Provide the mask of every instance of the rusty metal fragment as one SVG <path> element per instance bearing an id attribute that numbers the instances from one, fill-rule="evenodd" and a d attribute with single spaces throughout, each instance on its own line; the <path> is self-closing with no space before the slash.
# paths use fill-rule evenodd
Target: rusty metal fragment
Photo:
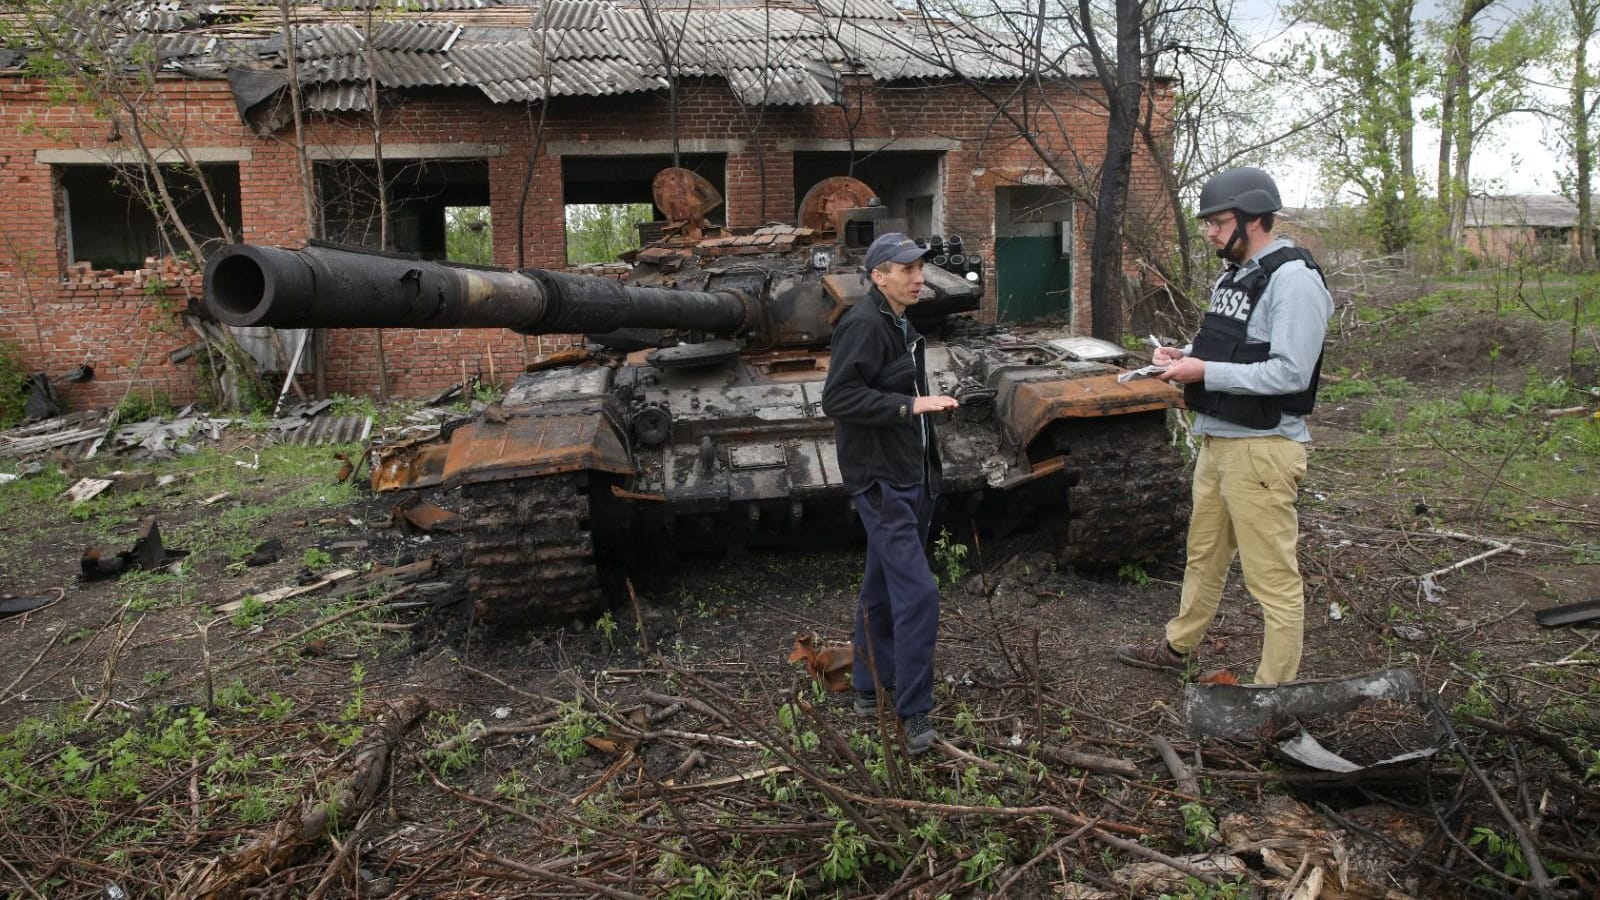
<path id="1" fill-rule="evenodd" d="M 851 642 L 824 644 L 816 633 L 796 637 L 792 650 L 787 659 L 789 663 L 803 662 L 814 679 L 826 690 L 832 692 L 841 692 L 849 689 L 853 652 Z"/>
<path id="2" fill-rule="evenodd" d="M 131 549 L 109 557 L 98 548 L 87 548 L 80 559 L 80 571 L 82 579 L 87 581 L 117 578 L 125 572 L 141 570 L 155 572 L 163 569 L 188 555 L 187 550 L 172 550 L 163 547 L 156 516 L 148 516 L 141 521 L 140 532 Z"/>
<path id="3" fill-rule="evenodd" d="M 458 523 L 457 515 L 430 502 L 422 500 L 420 496 L 413 494 L 392 507 L 392 522 L 406 529 L 422 532 L 445 531 L 453 529 Z"/>
<path id="4" fill-rule="evenodd" d="M 430 438 L 406 440 L 378 449 L 376 461 L 371 470 L 371 487 L 376 492 L 428 487 L 441 483 L 449 450 L 449 442 Z"/>

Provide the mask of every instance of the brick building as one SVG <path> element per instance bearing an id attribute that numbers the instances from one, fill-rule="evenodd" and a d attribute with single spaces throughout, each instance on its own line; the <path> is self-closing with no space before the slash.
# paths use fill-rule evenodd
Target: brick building
<path id="1" fill-rule="evenodd" d="M 805 191 L 828 177 L 849 174 L 866 182 L 914 234 L 960 234 L 991 272 L 983 314 L 992 319 L 1064 314 L 1088 331 L 1088 208 L 1106 127 L 1095 81 L 1082 72 L 1047 81 L 1026 78 L 1019 51 L 992 34 L 895 8 L 886 0 L 702 0 L 673 9 L 617 0 L 419 0 L 399 12 L 328 0 L 293 5 L 300 129 L 296 129 L 283 28 L 275 3 L 123 3 L 94 23 L 76 23 L 75 47 L 100 45 L 104 56 L 150 67 L 147 81 L 96 79 L 99 96 L 67 99 L 27 63 L 57 49 L 16 41 L 0 53 L 0 339 L 31 369 L 54 375 L 88 362 L 97 378 L 62 390 L 70 407 L 114 404 L 131 391 L 187 402 L 201 397 L 204 380 L 179 350 L 199 340 L 184 312 L 198 302 L 199 277 L 183 260 L 187 246 L 131 195 L 151 159 L 161 165 L 196 247 L 221 238 L 221 221 L 238 241 L 297 246 L 313 233 L 308 208 L 329 237 L 373 243 L 377 157 L 382 156 L 391 247 L 428 256 L 443 256 L 445 213 L 453 207 L 487 207 L 497 265 L 559 268 L 566 264 L 565 208 L 570 204 L 649 202 L 651 177 L 675 160 L 709 180 L 726 199 L 713 216 L 732 228 L 793 219 Z M 467 370 L 506 377 L 539 351 L 536 340 L 504 331 L 383 331 L 387 386 L 393 395 L 425 395 L 457 382 Z M 379 383 L 377 332 L 327 332 L 320 377 L 330 392 L 370 395 Z M 1159 222 L 1159 177 L 1142 153 L 1136 160 L 1129 221 Z M 194 191 L 197 170 L 214 202 Z M 1158 85 L 1158 110 L 1171 101 Z"/>

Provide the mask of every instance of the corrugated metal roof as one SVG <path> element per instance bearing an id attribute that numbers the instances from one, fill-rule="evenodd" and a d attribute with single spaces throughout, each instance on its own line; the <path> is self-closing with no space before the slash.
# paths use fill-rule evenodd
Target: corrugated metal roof
<path id="1" fill-rule="evenodd" d="M 1475 197 L 1467 201 L 1466 227 L 1526 227 L 1569 228 L 1575 226 L 1578 218 L 1576 202 L 1566 196 L 1545 194 L 1525 194 L 1494 197 Z"/>
<path id="2" fill-rule="evenodd" d="M 962 77 L 1011 80 L 1023 72 L 1020 51 L 1009 38 L 893 6 L 889 0 L 661 0 L 648 8 L 635 0 L 304 0 L 292 4 L 298 69 L 312 108 L 330 111 L 366 109 L 367 55 L 381 88 L 475 87 L 495 103 L 524 102 L 550 96 L 596 96 L 665 89 L 663 52 L 671 52 L 678 74 L 723 77 L 742 102 L 769 105 L 828 104 L 838 99 L 838 71 L 864 71 L 883 82 Z M 224 66 L 285 67 L 277 4 L 271 0 L 147 0 L 116 5 L 75 34 L 83 44 L 105 44 L 113 36 L 131 56 L 133 44 L 164 33 L 158 46 L 163 65 L 193 74 L 221 70 Z M 1081 64 L 1074 76 L 1089 74 Z"/>

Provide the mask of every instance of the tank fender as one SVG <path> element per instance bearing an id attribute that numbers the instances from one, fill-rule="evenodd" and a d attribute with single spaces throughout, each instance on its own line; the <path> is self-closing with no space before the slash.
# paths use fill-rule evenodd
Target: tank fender
<path id="1" fill-rule="evenodd" d="M 507 417 L 502 421 L 481 419 L 457 430 L 451 439 L 442 474 L 446 487 L 537 477 L 587 470 L 630 476 L 636 471 L 626 442 L 619 430 L 620 421 L 600 407 L 587 410 L 568 410 L 546 414 L 532 413 Z"/>
<path id="2" fill-rule="evenodd" d="M 1117 370 L 1109 369 L 1103 374 L 1074 377 L 1033 367 L 1011 367 L 998 371 L 990 380 L 996 392 L 994 403 L 997 417 L 1003 425 L 1008 441 L 1025 452 L 1051 423 L 1058 420 L 1125 415 L 1181 407 L 1181 390 L 1167 383 L 1147 378 L 1118 383 Z"/>

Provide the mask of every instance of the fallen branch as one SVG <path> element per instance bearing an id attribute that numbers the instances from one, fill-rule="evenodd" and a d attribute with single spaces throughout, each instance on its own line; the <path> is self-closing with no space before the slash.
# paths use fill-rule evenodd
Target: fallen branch
<path id="1" fill-rule="evenodd" d="M 32 662 L 17 675 L 15 679 L 3 689 L 0 689 L 0 705 L 11 699 L 13 689 L 30 673 L 34 670 L 65 631 L 59 630 L 54 633 L 35 657 Z"/>
<path id="2" fill-rule="evenodd" d="M 328 780 L 318 776 L 306 790 L 295 814 L 284 818 L 238 851 L 194 868 L 181 880 L 177 895 L 205 900 L 231 900 L 245 896 L 252 886 L 291 864 L 301 852 L 324 837 L 333 823 L 358 821 L 372 803 L 383 781 L 392 748 L 428 710 L 427 700 L 415 694 L 399 702 L 377 726 L 374 733 L 352 757 L 348 775 L 334 784 L 325 799 L 315 786 Z"/>
<path id="3" fill-rule="evenodd" d="M 1076 751 L 1050 745 L 1043 745 L 1039 747 L 1040 755 L 1064 765 L 1108 773 L 1132 779 L 1139 777 L 1139 770 L 1135 764 L 1121 759 Z"/>
<path id="4" fill-rule="evenodd" d="M 1491 539 L 1440 531 L 1440 534 L 1461 539 L 1479 541 L 1492 544 L 1491 549 L 1467 558 L 1448 566 L 1437 569 L 1420 576 L 1418 580 L 1424 580 L 1447 574 L 1488 558 L 1507 552 L 1514 552 L 1521 555 L 1525 552 L 1516 548 L 1508 541 L 1502 542 Z"/>
<path id="5" fill-rule="evenodd" d="M 1200 795 L 1200 788 L 1189 766 L 1184 763 L 1168 741 L 1164 737 L 1156 736 L 1153 740 L 1157 750 L 1163 761 L 1173 775 L 1180 791 L 1197 799 Z"/>
<path id="6" fill-rule="evenodd" d="M 473 854 L 486 861 L 494 863 L 514 871 L 565 886 L 577 888 L 620 900 L 649 900 L 646 897 L 606 886 L 592 880 L 572 877 L 543 868 L 526 864 L 500 856 L 475 850 Z"/>
<path id="7" fill-rule="evenodd" d="M 124 622 L 119 619 L 116 634 L 113 639 L 103 666 L 99 695 L 82 719 L 86 723 L 92 720 L 110 699 L 115 680 L 118 662 L 121 654 L 139 626 L 145 620 L 142 616 L 124 631 Z M 132 601 L 123 604 L 120 614 L 125 614 Z"/>
<path id="8" fill-rule="evenodd" d="M 1436 696 L 1429 694 L 1427 699 L 1436 719 L 1443 727 L 1450 741 L 1466 766 L 1486 792 L 1490 801 L 1515 836 L 1522 851 L 1524 861 L 1529 871 L 1528 881 L 1538 897 L 1552 897 L 1552 884 L 1532 836 L 1524 825 L 1506 804 L 1493 783 L 1477 764 L 1451 723 L 1449 715 L 1443 708 Z"/>

